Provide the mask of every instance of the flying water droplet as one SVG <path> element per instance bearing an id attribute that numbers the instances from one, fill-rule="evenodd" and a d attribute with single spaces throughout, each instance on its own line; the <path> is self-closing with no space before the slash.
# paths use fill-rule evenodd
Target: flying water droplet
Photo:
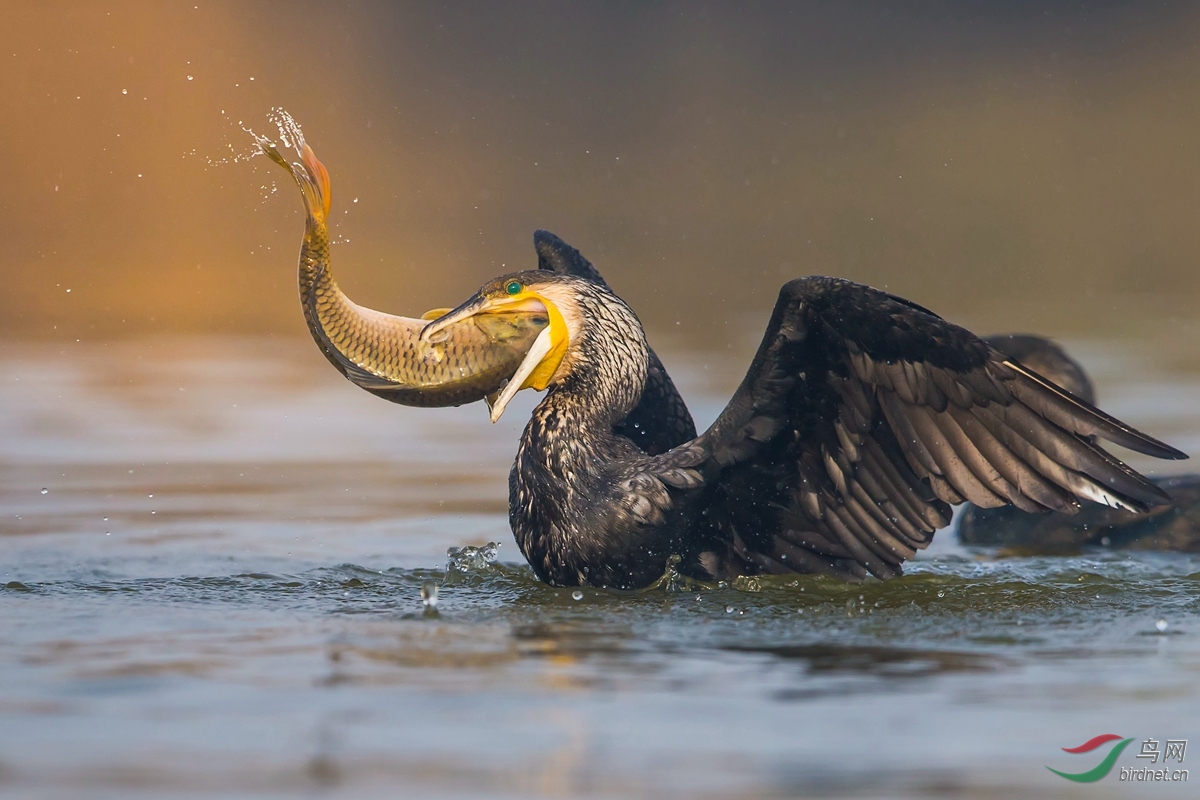
<path id="1" fill-rule="evenodd" d="M 1160 633 L 1166 632 L 1169 626 L 1165 619 L 1159 619 L 1155 624 L 1156 630 Z"/>
<path id="2" fill-rule="evenodd" d="M 584 595 L 582 591 L 577 589 L 572 592 L 571 596 L 573 600 L 578 601 L 582 600 Z"/>
<path id="3" fill-rule="evenodd" d="M 40 489 L 40 494 L 44 495 L 48 494 L 49 489 L 44 487 Z"/>
<path id="4" fill-rule="evenodd" d="M 438 587 L 436 582 L 432 580 L 426 580 L 421 587 L 421 596 L 423 605 L 427 613 L 436 610 L 438 599 Z"/>

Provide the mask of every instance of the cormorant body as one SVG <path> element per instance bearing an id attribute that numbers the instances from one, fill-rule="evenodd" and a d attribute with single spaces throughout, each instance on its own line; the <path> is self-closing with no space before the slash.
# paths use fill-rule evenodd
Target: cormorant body
<path id="1" fill-rule="evenodd" d="M 491 410 L 495 420 L 519 388 L 547 389 L 523 433 L 510 479 L 510 521 L 519 546 L 540 579 L 557 586 L 645 587 L 663 575 L 673 553 L 683 574 L 704 580 L 765 573 L 814 572 L 851 578 L 899 576 L 902 564 L 950 522 L 950 505 L 969 500 L 985 508 L 1011 504 L 1028 511 L 1076 512 L 1083 499 L 1139 511 L 1170 501 L 1160 489 L 1093 443 L 1094 436 L 1161 459 L 1187 456 L 1121 423 L 1043 378 L 967 331 L 902 298 L 844 280 L 822 277 L 801 278 L 783 286 L 761 345 L 738 391 L 709 430 L 659 455 L 650 455 L 617 429 L 641 401 L 651 359 L 641 326 L 633 312 L 602 283 L 536 270 L 492 280 L 462 306 L 428 325 L 422 337 L 464 318 L 513 308 L 545 307 L 550 321 Z"/>

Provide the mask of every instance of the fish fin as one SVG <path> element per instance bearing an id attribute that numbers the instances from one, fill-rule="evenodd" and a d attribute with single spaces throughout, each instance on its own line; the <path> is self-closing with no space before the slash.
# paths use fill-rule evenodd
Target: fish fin
<path id="1" fill-rule="evenodd" d="M 311 179 L 312 187 L 302 187 L 305 191 L 306 201 L 311 190 L 316 194 L 310 207 L 310 213 L 318 204 L 323 212 L 324 217 L 328 216 L 331 206 L 331 188 L 329 175 L 327 169 L 316 157 L 310 146 L 303 144 L 301 152 L 302 162 Z"/>
<path id="2" fill-rule="evenodd" d="M 430 321 L 435 320 L 447 314 L 454 309 L 446 308 L 436 308 L 428 311 L 421 315 L 420 319 Z"/>

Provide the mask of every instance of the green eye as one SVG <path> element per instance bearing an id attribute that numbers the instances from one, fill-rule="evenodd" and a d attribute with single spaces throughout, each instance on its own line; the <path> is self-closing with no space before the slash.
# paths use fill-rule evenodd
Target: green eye
<path id="1" fill-rule="evenodd" d="M 521 291 L 522 287 L 521 283 L 517 281 L 512 281 L 507 284 L 506 288 L 506 292 L 510 295 L 516 295 Z"/>

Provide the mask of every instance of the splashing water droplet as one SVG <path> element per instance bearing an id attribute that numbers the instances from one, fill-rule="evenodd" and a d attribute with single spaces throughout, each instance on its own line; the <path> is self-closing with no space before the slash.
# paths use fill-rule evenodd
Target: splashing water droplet
<path id="1" fill-rule="evenodd" d="M 421 588 L 421 597 L 424 608 L 428 611 L 436 609 L 438 598 L 438 587 L 436 581 L 429 580 L 424 582 Z"/>
<path id="2" fill-rule="evenodd" d="M 578 601 L 582 600 L 584 595 L 582 591 L 577 589 L 572 592 L 571 596 L 573 600 Z"/>
<path id="3" fill-rule="evenodd" d="M 44 487 L 40 489 L 40 494 L 44 495 L 48 494 L 49 489 Z"/>
<path id="4" fill-rule="evenodd" d="M 750 593 L 756 593 L 762 591 L 761 581 L 756 577 L 737 576 L 733 583 L 734 588 L 739 591 Z"/>
<path id="5" fill-rule="evenodd" d="M 1159 619 L 1155 624 L 1156 630 L 1161 633 L 1166 632 L 1169 626 L 1165 619 Z"/>
<path id="6" fill-rule="evenodd" d="M 188 81 L 192 81 L 193 80 L 193 76 L 192 75 L 188 75 L 187 78 Z"/>
<path id="7" fill-rule="evenodd" d="M 497 560 L 499 544 L 494 542 L 490 542 L 486 545 L 478 548 L 469 546 L 461 548 L 449 548 L 447 552 L 449 562 L 446 569 L 462 572 L 476 572 L 486 569 Z"/>
<path id="8" fill-rule="evenodd" d="M 725 609 L 725 613 L 730 614 L 734 612 L 734 607 L 730 606 L 726 606 Z"/>
<path id="9" fill-rule="evenodd" d="M 944 591 L 940 591 L 936 594 L 939 598 L 943 598 L 945 596 L 945 592 Z"/>

